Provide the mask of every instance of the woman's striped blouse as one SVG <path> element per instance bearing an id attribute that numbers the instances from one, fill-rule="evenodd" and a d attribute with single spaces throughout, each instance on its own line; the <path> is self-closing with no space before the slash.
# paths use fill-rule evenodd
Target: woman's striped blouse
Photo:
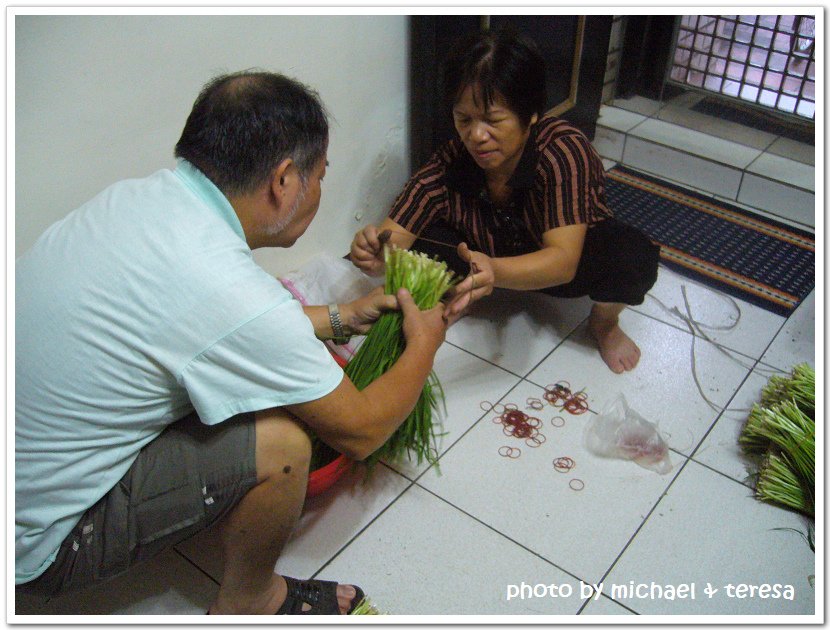
<path id="1" fill-rule="evenodd" d="M 513 191 L 511 207 L 499 210 L 512 211 L 517 219 L 527 226 L 528 237 L 536 249 L 542 248 L 542 233 L 558 227 L 582 223 L 592 224 L 612 215 L 605 198 L 605 177 L 602 161 L 584 134 L 564 120 L 548 117 L 535 125 L 519 163 L 509 183 Z M 432 222 L 442 219 L 461 233 L 471 247 L 492 256 L 496 255 L 499 225 L 493 216 L 496 210 L 489 201 L 483 172 L 473 161 L 460 140 L 456 138 L 437 151 L 409 181 L 393 205 L 389 218 L 417 236 Z"/>

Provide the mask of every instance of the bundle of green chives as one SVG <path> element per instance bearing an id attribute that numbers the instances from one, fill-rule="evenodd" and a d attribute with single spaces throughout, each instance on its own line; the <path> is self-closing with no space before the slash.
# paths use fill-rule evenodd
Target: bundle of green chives
<path id="1" fill-rule="evenodd" d="M 756 495 L 759 499 L 780 504 L 814 517 L 815 468 L 815 372 L 807 363 L 795 366 L 789 376 L 772 376 L 762 391 L 762 402 L 753 406 L 739 437 L 739 442 L 746 452 L 753 454 L 764 453 L 764 458 L 759 470 Z"/>
<path id="2" fill-rule="evenodd" d="M 454 283 L 454 273 L 448 269 L 446 264 L 421 253 L 385 246 L 384 253 L 386 267 L 385 284 L 385 293 L 394 295 L 400 288 L 408 288 L 416 305 L 422 310 L 433 308 Z M 398 460 L 405 452 L 411 457 L 412 452 L 416 453 L 418 464 L 425 460 L 434 463 L 436 434 L 431 412 L 438 409 L 438 401 L 443 400 L 443 391 L 435 373 L 431 372 L 412 412 L 384 445 L 367 458 L 366 462 L 370 467 L 381 459 Z M 371 328 L 364 341 L 344 371 L 356 387 L 361 390 L 387 371 L 398 359 L 406 346 L 402 329 L 402 314 L 398 311 L 383 313 Z"/>

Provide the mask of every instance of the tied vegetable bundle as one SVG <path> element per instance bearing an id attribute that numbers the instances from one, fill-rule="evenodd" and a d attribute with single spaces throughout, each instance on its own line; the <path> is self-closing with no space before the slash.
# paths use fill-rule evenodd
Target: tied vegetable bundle
<path id="1" fill-rule="evenodd" d="M 446 264 L 421 253 L 385 246 L 384 254 L 386 268 L 385 281 L 385 293 L 394 295 L 400 288 L 408 288 L 416 305 L 423 311 L 434 307 L 453 284 L 455 274 L 447 268 Z M 434 463 L 436 435 L 431 411 L 437 410 L 439 400 L 443 400 L 443 391 L 434 370 L 429 376 L 414 408 L 408 417 L 383 446 L 367 458 L 366 462 L 370 467 L 382 458 L 393 460 L 399 459 L 405 451 L 411 458 L 411 451 L 416 454 L 418 463 L 424 460 Z M 392 367 L 404 351 L 405 341 L 402 329 L 403 315 L 398 311 L 382 314 L 371 328 L 360 348 L 344 370 L 346 374 L 360 391 Z"/>
<path id="2" fill-rule="evenodd" d="M 761 403 L 754 405 L 739 437 L 739 442 L 747 453 L 762 456 L 756 487 L 756 496 L 762 500 L 779 504 L 813 517 L 815 508 L 815 370 L 805 363 L 795 366 L 789 376 L 772 376 L 763 390 Z"/>

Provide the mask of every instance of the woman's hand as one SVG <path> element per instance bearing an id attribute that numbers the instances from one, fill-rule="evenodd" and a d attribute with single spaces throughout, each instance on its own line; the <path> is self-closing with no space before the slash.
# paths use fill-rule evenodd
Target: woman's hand
<path id="1" fill-rule="evenodd" d="M 398 302 L 395 296 L 384 294 L 384 287 L 378 287 L 368 294 L 342 306 L 343 323 L 347 334 L 351 335 L 367 333 L 371 326 L 383 312 L 398 309 Z"/>
<path id="2" fill-rule="evenodd" d="M 463 281 L 453 287 L 449 293 L 450 299 L 445 308 L 444 314 L 450 324 L 454 323 L 472 303 L 492 293 L 495 281 L 495 277 L 491 258 L 484 253 L 470 250 L 465 242 L 458 245 L 457 251 L 462 260 L 470 264 L 470 273 Z"/>
<path id="3" fill-rule="evenodd" d="M 373 277 L 381 276 L 385 269 L 383 245 L 388 238 L 384 239 L 380 238 L 381 233 L 375 225 L 368 225 L 357 232 L 353 239 L 350 250 L 350 258 L 353 264 L 366 274 Z"/>

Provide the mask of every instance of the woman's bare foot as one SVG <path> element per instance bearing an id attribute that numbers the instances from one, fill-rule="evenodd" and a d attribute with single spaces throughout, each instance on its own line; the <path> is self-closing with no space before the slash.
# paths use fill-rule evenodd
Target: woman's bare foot
<path id="1" fill-rule="evenodd" d="M 619 374 L 633 369 L 638 363 L 640 356 L 640 351 L 638 347 L 620 328 L 618 322 L 618 315 L 625 305 L 599 304 L 594 304 L 589 321 L 589 331 L 597 342 L 601 357 L 612 371 Z"/>

